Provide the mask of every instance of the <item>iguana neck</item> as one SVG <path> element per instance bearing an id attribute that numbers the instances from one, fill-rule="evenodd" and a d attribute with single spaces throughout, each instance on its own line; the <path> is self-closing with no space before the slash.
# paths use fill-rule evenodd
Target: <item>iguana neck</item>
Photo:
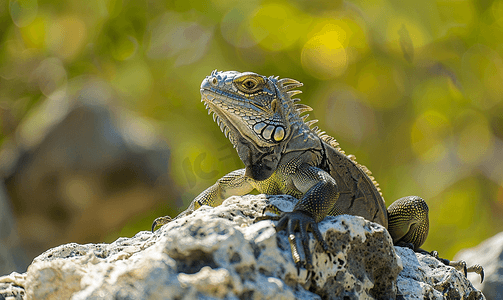
<path id="1" fill-rule="evenodd" d="M 321 141 L 317 134 L 312 131 L 304 122 L 300 121 L 301 122 L 295 122 L 291 124 L 291 136 L 283 147 L 282 153 L 284 154 L 297 151 L 314 150 L 321 150 L 322 148 Z"/>

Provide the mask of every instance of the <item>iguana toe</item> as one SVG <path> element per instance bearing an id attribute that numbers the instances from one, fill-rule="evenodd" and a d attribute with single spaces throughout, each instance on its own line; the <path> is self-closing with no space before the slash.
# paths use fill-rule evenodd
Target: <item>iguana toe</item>
<path id="1" fill-rule="evenodd" d="M 316 239 L 322 246 L 325 252 L 329 252 L 329 247 L 318 228 L 317 224 L 313 218 L 303 211 L 284 212 L 276 226 L 276 230 L 279 231 L 286 229 L 293 259 L 296 265 L 305 267 L 307 270 L 311 270 L 313 266 L 311 252 L 309 248 L 309 237 L 308 232 L 309 228 L 313 231 Z M 300 239 L 300 244 L 302 245 L 303 251 L 299 252 L 297 239 Z"/>
<path id="2" fill-rule="evenodd" d="M 172 221 L 172 218 L 169 216 L 165 216 L 163 217 L 159 217 L 154 220 L 152 226 L 151 231 L 154 232 L 156 227 L 164 225 Z"/>
<path id="3" fill-rule="evenodd" d="M 458 270 L 462 269 L 464 272 L 466 278 L 468 272 L 473 272 L 481 276 L 481 283 L 483 282 L 484 278 L 484 271 L 482 266 L 478 264 L 477 264 L 467 267 L 466 262 L 462 260 L 458 261 L 451 261 L 448 265 L 452 266 Z"/>
<path id="4" fill-rule="evenodd" d="M 475 265 L 468 267 L 467 270 L 469 272 L 474 272 L 480 275 L 481 277 L 481 283 L 483 282 L 484 278 L 484 271 L 482 266 L 478 264 L 475 264 Z"/>
<path id="5" fill-rule="evenodd" d="M 276 206 L 272 204 L 269 204 L 265 206 L 262 212 L 262 214 L 267 214 L 265 213 L 270 212 L 276 215 L 280 215 L 284 212 Z"/>
<path id="6" fill-rule="evenodd" d="M 466 278 L 467 274 L 467 269 L 466 262 L 461 260 L 459 261 L 450 261 L 448 264 L 448 265 L 453 267 L 459 271 L 461 272 L 462 271 Z"/>
<path id="7" fill-rule="evenodd" d="M 451 261 L 447 259 L 443 258 L 440 258 L 437 251 L 433 251 L 429 252 L 422 249 L 418 249 L 417 253 L 418 252 L 431 256 L 438 260 L 444 264 L 453 267 L 457 270 L 464 273 L 465 277 L 466 277 L 468 272 L 473 272 L 479 274 L 481 277 L 481 283 L 483 282 L 484 278 L 484 271 L 482 266 L 478 264 L 473 265 L 469 267 L 467 267 L 466 262 L 462 260 L 456 261 Z"/>
<path id="8" fill-rule="evenodd" d="M 281 219 L 281 215 L 284 213 L 279 208 L 274 205 L 270 204 L 263 208 L 262 215 L 255 218 L 254 223 L 264 220 L 267 220 L 278 221 Z M 275 216 L 265 215 L 268 212 L 270 212 L 275 214 Z"/>
<path id="9" fill-rule="evenodd" d="M 299 220 L 299 224 L 300 241 L 302 245 L 306 259 L 306 269 L 308 270 L 312 270 L 312 257 L 310 253 L 309 244 L 309 237 L 307 231 L 309 224 L 303 220 Z"/>

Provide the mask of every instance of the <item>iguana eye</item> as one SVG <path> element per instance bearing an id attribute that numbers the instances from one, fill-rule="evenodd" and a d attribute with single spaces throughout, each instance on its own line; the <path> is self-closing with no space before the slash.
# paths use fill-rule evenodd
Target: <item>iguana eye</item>
<path id="1" fill-rule="evenodd" d="M 250 90 L 254 89 L 257 85 L 257 83 L 252 79 L 248 79 L 246 80 L 241 84 L 244 86 L 244 87 Z"/>
<path id="2" fill-rule="evenodd" d="M 236 88 L 240 91 L 247 94 L 252 94 L 257 92 L 264 88 L 265 82 L 264 78 L 261 77 L 255 74 L 246 74 L 239 77 L 235 78 L 233 82 L 234 82 Z"/>

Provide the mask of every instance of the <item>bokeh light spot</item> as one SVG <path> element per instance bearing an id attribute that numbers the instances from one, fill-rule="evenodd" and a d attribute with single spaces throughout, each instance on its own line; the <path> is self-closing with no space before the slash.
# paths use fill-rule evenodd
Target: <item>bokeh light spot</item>
<path id="1" fill-rule="evenodd" d="M 23 27 L 29 25 L 36 18 L 38 10 L 38 4 L 37 0 L 10 0 L 9 5 L 9 9 L 11 17 L 15 25 L 19 27 Z"/>
<path id="2" fill-rule="evenodd" d="M 39 67 L 35 70 L 34 74 L 38 82 L 40 90 L 44 95 L 48 96 L 54 92 L 59 88 L 63 88 L 67 82 L 67 74 L 62 62 L 57 58 L 48 58 L 40 63 Z"/>
<path id="3" fill-rule="evenodd" d="M 300 37 L 304 35 L 308 24 L 311 22 L 311 17 L 301 11 L 297 8 L 287 3 L 272 3 L 260 6 L 254 13 L 251 18 L 250 27 L 251 33 L 255 41 L 257 42 L 264 48 L 271 51 L 279 51 L 291 47 Z"/>
<path id="4" fill-rule="evenodd" d="M 48 44 L 49 48 L 62 58 L 65 59 L 71 59 L 78 54 L 85 42 L 87 34 L 86 24 L 80 19 L 74 16 L 65 16 L 53 22 L 50 27 L 50 31 L 48 35 Z"/>
<path id="5" fill-rule="evenodd" d="M 151 122 L 145 119 L 137 117 L 134 120 L 132 117 L 128 120 L 121 120 L 124 126 L 123 130 L 125 139 L 131 143 L 131 144 L 136 145 L 140 148 L 145 148 L 152 149 L 155 147 L 158 137 L 154 134 L 155 130 Z"/>
<path id="6" fill-rule="evenodd" d="M 79 178 L 78 175 L 67 179 L 63 186 L 64 188 L 64 193 L 67 199 L 71 201 L 68 202 L 72 204 L 78 209 L 83 209 L 87 207 L 91 203 L 91 199 L 93 195 L 93 188 L 89 184 L 88 180 L 85 180 L 85 178 Z"/>
<path id="7" fill-rule="evenodd" d="M 20 29 L 21 34 L 26 45 L 30 48 L 45 48 L 46 32 L 47 23 L 45 19 L 41 17 L 37 17 L 28 25 Z"/>
<path id="8" fill-rule="evenodd" d="M 336 40 L 342 45 L 345 51 L 347 63 L 348 65 L 357 61 L 369 50 L 365 32 L 361 25 L 352 18 L 348 17 L 339 18 L 337 14 L 332 17 L 318 18 L 314 20 L 310 30 L 306 37 L 306 42 L 316 37 L 323 36 L 327 33 L 329 38 L 331 34 L 336 34 L 337 36 Z"/>
<path id="9" fill-rule="evenodd" d="M 348 60 L 346 51 L 340 40 L 345 40 L 345 32 L 341 30 L 333 30 L 315 36 L 305 43 L 301 53 L 301 62 L 304 69 L 313 76 L 319 79 L 325 80 L 334 78 L 343 75 L 347 68 Z"/>

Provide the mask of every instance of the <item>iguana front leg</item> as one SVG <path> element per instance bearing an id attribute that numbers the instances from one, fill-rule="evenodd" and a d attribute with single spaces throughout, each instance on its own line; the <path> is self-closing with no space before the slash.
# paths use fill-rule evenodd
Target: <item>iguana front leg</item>
<path id="1" fill-rule="evenodd" d="M 328 252 L 329 248 L 318 228 L 318 222 L 324 219 L 327 214 L 334 209 L 337 200 L 339 196 L 337 185 L 334 179 L 326 172 L 316 167 L 315 167 L 303 163 L 293 174 L 289 174 L 293 184 L 303 195 L 292 212 L 287 212 L 282 214 L 276 227 L 277 232 L 286 228 L 293 258 L 296 266 L 306 266 L 309 270 L 312 266 L 312 259 L 308 244 L 309 239 L 307 233 L 310 228 L 315 237 L 321 244 L 324 250 Z M 296 231 L 300 236 L 300 242 L 304 251 L 303 255 L 298 251 Z M 277 218 L 264 216 L 262 219 L 275 219 Z"/>
<path id="2" fill-rule="evenodd" d="M 241 169 L 231 172 L 219 179 L 216 183 L 205 190 L 194 199 L 186 210 L 179 214 L 175 219 L 188 215 L 203 205 L 207 205 L 213 207 L 220 205 L 227 198 L 234 195 L 244 195 L 252 191 L 253 187 L 250 183 L 250 179 L 244 175 L 245 173 L 245 169 Z M 152 231 L 154 231 L 156 227 L 166 224 L 173 220 L 170 216 L 163 216 L 155 219 L 152 225 Z"/>

